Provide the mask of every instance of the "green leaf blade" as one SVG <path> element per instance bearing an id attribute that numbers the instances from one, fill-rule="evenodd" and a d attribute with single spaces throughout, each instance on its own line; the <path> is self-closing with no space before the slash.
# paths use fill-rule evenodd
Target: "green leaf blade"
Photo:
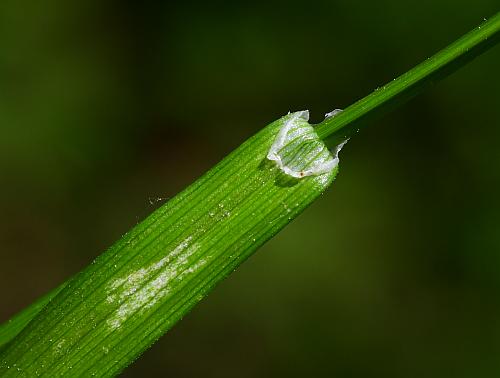
<path id="1" fill-rule="evenodd" d="M 337 171 L 336 165 L 328 174 L 293 181 L 266 159 L 266 154 L 286 117 L 273 123 L 244 144 L 182 193 L 175 197 L 127 234 L 91 265 L 68 283 L 58 295 L 52 292 L 0 327 L 0 375 L 10 376 L 57 375 L 63 374 L 109 376 L 118 373 L 159 337 L 169 329 L 218 283 L 259 247 L 308 206 L 332 181 Z M 328 118 L 316 127 L 314 134 L 331 146 L 339 145 L 369 119 L 383 113 L 410 98 L 435 81 L 444 77 L 500 41 L 500 13 L 429 59 L 373 93 L 350 106 L 333 118 Z M 321 172 L 326 162 L 307 167 L 295 155 L 295 150 L 285 148 L 282 156 L 277 152 L 273 159 L 294 177 Z M 302 147 L 301 153 L 322 153 L 313 145 Z M 164 174 L 173 174 L 167 168 Z"/>
<path id="2" fill-rule="evenodd" d="M 65 284 L 63 284 L 40 298 L 18 313 L 8 321 L 0 325 L 0 351 L 4 349 L 9 342 L 26 327 L 26 326 L 61 290 Z"/>
<path id="3" fill-rule="evenodd" d="M 205 175 L 138 225 L 92 264 L 68 283 L 66 287 L 44 308 L 4 352 L 1 356 L 0 372 L 6 375 L 82 375 L 113 376 L 129 364 L 180 319 L 218 283 L 233 271 L 261 245 L 279 231 L 302 211 L 330 185 L 337 171 L 335 166 L 329 173 L 297 179 L 286 174 L 266 157 L 280 129 L 292 119 L 304 127 L 310 127 L 306 120 L 300 119 L 295 112 L 271 124 L 246 142 Z"/>

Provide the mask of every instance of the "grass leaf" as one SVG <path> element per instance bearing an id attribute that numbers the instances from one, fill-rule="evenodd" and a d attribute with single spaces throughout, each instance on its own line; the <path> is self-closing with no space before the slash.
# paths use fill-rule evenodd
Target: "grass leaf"
<path id="1" fill-rule="evenodd" d="M 0 373 L 9 376 L 21 373 L 29 376 L 45 374 L 52 376 L 64 374 L 105 376 L 114 375 L 129 364 L 179 320 L 217 284 L 230 273 L 261 245 L 292 220 L 323 192 L 332 181 L 337 171 L 335 159 L 325 147 L 307 121 L 307 112 L 296 112 L 288 115 L 269 125 L 237 149 L 202 177 L 139 224 L 83 271 L 70 281 L 7 347 L 1 356 Z M 275 152 L 284 164 L 281 168 L 267 157 L 281 129 L 279 147 Z M 328 170 L 316 175 L 311 171 L 327 164 Z M 299 178 L 284 172 L 286 167 L 295 172 Z"/>
<path id="2" fill-rule="evenodd" d="M 328 187 L 337 172 L 338 157 L 330 155 L 322 140 L 330 147 L 340 145 L 373 116 L 381 114 L 413 96 L 424 88 L 458 68 L 498 42 L 500 37 L 500 13 L 418 66 L 333 117 L 329 117 L 314 129 L 308 124 L 306 111 L 290 114 L 271 124 L 242 145 L 202 177 L 134 228 L 78 275 L 30 306 L 0 327 L 0 376 L 41 375 L 55 376 L 63 374 L 109 376 L 117 374 L 167 331 L 214 287 L 258 248 L 300 213 Z"/>

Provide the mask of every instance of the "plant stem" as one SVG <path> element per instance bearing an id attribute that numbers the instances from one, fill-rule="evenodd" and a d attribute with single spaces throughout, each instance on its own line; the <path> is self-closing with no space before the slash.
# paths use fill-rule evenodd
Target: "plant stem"
<path id="1" fill-rule="evenodd" d="M 356 132 L 365 124 L 374 117 L 382 114 L 408 100 L 429 86 L 450 74 L 496 44 L 500 41 L 500 12 L 465 35 L 420 64 L 367 96 L 356 102 L 334 117 L 326 119 L 315 127 L 320 138 L 324 140 L 329 147 L 333 147 Z"/>

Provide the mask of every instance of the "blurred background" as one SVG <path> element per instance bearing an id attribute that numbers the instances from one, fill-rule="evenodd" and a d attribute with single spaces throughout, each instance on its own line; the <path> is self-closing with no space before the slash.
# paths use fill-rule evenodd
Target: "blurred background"
<path id="1" fill-rule="evenodd" d="M 345 107 L 412 67 L 498 11 L 497 0 L 456 1 L 364 1 L 210 2 L 2 0 L 0 10 L 0 322 L 4 320 L 87 265 L 133 225 L 178 192 L 259 129 L 289 111 L 310 109 L 312 122 L 320 122 L 327 111 Z M 500 48 L 494 49 L 411 102 L 370 125 L 350 141 L 341 153 L 341 171 L 330 191 L 233 274 L 176 327 L 124 373 L 125 377 L 159 376 L 172 377 L 496 377 L 500 375 L 500 117 Z"/>

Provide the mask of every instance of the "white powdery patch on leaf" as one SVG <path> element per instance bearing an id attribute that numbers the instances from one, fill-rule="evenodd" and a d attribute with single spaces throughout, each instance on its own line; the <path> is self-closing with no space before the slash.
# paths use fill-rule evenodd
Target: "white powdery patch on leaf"
<path id="1" fill-rule="evenodd" d="M 172 282 L 182 280 L 185 276 L 194 273 L 206 263 L 206 259 L 201 259 L 194 264 L 187 268 L 189 258 L 200 248 L 198 244 L 190 245 L 191 237 L 188 237 L 164 258 L 146 267 L 133 272 L 124 277 L 117 279 L 109 285 L 106 299 L 108 303 L 112 304 L 119 303 L 120 305 L 113 314 L 107 321 L 108 326 L 113 329 L 119 328 L 126 320 L 139 311 L 143 311 L 153 306 L 160 300 L 166 297 L 170 293 Z"/>
<path id="2" fill-rule="evenodd" d="M 286 174 L 295 178 L 302 178 L 308 176 L 317 176 L 329 173 L 336 168 L 339 162 L 338 154 L 347 141 L 345 141 L 337 146 L 331 154 L 326 145 L 319 138 L 313 127 L 308 123 L 309 117 L 309 111 L 301 111 L 289 114 L 283 118 L 284 123 L 277 135 L 275 140 L 268 153 L 267 159 L 274 161 L 281 170 Z M 333 116 L 341 111 L 337 109 L 326 116 Z"/>

